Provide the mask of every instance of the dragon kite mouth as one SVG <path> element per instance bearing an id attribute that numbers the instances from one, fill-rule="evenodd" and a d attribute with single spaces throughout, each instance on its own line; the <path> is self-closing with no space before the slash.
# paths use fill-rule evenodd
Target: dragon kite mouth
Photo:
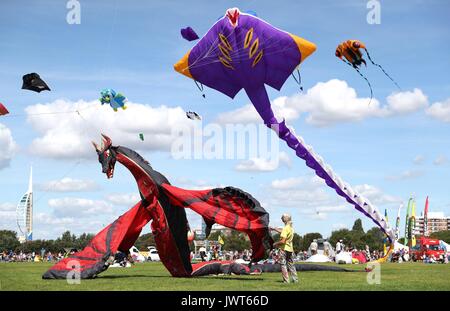
<path id="1" fill-rule="evenodd" d="M 114 170 L 114 168 L 109 168 L 106 173 L 108 179 L 109 179 L 113 178 Z"/>

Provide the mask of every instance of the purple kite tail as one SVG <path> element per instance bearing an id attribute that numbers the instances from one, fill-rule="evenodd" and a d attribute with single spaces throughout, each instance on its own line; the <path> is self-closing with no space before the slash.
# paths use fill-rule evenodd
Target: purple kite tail
<path id="1" fill-rule="evenodd" d="M 343 197 L 359 211 L 363 213 L 382 229 L 392 244 L 395 240 L 395 233 L 383 216 L 369 201 L 354 191 L 350 186 L 345 184 L 340 177 L 335 174 L 330 166 L 326 164 L 322 158 L 316 154 L 311 146 L 306 145 L 302 137 L 296 136 L 294 130 L 287 127 L 284 120 L 280 124 L 274 116 L 264 121 L 266 125 L 274 130 L 282 140 L 284 140 L 291 149 L 295 150 L 297 156 L 305 160 L 307 166 L 313 169 L 317 175 L 325 181 L 327 185 L 335 190 L 339 195 Z"/>

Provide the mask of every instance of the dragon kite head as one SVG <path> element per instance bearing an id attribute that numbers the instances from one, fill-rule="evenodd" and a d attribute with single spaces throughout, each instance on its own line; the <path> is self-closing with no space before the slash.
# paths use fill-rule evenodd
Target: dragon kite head
<path id="1" fill-rule="evenodd" d="M 102 172 L 106 174 L 108 179 L 112 178 L 114 173 L 114 169 L 116 161 L 116 152 L 112 147 L 112 143 L 111 139 L 107 136 L 102 133 L 102 140 L 100 148 L 96 143 L 92 141 L 92 143 L 98 155 L 98 159 L 102 166 Z"/>

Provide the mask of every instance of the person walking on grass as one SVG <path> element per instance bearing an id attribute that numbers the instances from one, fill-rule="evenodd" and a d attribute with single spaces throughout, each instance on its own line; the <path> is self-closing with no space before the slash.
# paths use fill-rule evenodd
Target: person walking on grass
<path id="1" fill-rule="evenodd" d="M 279 247 L 280 251 L 280 261 L 283 280 L 283 283 L 290 283 L 290 276 L 295 284 L 298 282 L 297 272 L 293 260 L 293 244 L 294 230 L 292 226 L 292 222 L 290 214 L 283 214 L 281 219 L 285 225 L 283 229 L 281 230 L 277 228 L 270 228 L 280 234 L 280 240 L 272 245 L 275 247 Z"/>

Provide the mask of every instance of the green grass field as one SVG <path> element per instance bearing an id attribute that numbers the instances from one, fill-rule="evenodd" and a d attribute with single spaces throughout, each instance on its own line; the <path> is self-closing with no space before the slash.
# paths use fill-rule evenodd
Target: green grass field
<path id="1" fill-rule="evenodd" d="M 60 290 L 94 290 L 122 290 L 135 291 L 140 290 L 163 291 L 184 290 L 221 291 L 258 290 L 379 290 L 450 290 L 450 265 L 428 265 L 420 263 L 386 264 L 381 264 L 381 284 L 368 285 L 366 273 L 322 272 L 299 272 L 300 284 L 282 284 L 280 273 L 265 273 L 261 275 L 241 276 L 213 276 L 194 278 L 172 278 L 161 263 L 147 263 L 137 264 L 130 268 L 111 268 L 92 280 L 81 280 L 81 284 L 69 284 L 64 280 L 42 280 L 41 275 L 52 265 L 45 263 L 0 263 L 0 290 L 4 291 L 39 290 L 49 291 Z M 365 265 L 348 265 L 345 267 L 357 270 L 363 270 Z"/>

